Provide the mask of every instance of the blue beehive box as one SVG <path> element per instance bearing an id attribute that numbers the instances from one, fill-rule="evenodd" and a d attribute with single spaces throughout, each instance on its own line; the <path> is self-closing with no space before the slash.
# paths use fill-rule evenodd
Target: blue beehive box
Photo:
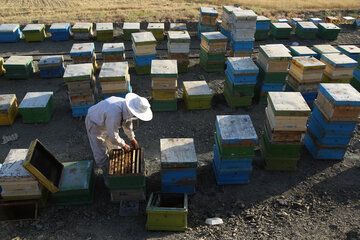
<path id="1" fill-rule="evenodd" d="M 95 47 L 94 43 L 74 43 L 70 52 L 70 56 L 73 57 L 91 56 L 93 55 Z"/>
<path id="2" fill-rule="evenodd" d="M 151 65 L 152 60 L 155 60 L 156 59 L 156 55 L 154 54 L 150 54 L 152 55 L 144 55 L 138 56 L 134 55 L 134 60 L 137 66 L 144 66 Z"/>
<path id="3" fill-rule="evenodd" d="M 236 42 L 231 39 L 230 42 L 231 46 L 234 51 L 253 51 L 253 49 L 254 41 L 236 41 Z"/>
<path id="4" fill-rule="evenodd" d="M 77 117 L 86 116 L 88 112 L 88 109 L 94 105 L 82 105 L 80 106 L 72 106 L 71 108 L 72 112 L 72 116 L 75 117 Z"/>
<path id="5" fill-rule="evenodd" d="M 290 22 L 286 19 L 278 19 L 277 22 L 280 23 L 288 23 Z"/>
<path id="6" fill-rule="evenodd" d="M 360 48 L 354 45 L 339 45 L 338 48 L 341 52 L 345 54 L 356 61 L 359 61 L 360 52 Z"/>
<path id="7" fill-rule="evenodd" d="M 316 25 L 319 23 L 323 22 L 322 19 L 318 18 L 310 18 L 309 20 L 315 24 Z"/>
<path id="8" fill-rule="evenodd" d="M 160 144 L 161 170 L 162 192 L 171 193 L 186 193 L 191 194 L 195 193 L 196 177 L 196 168 L 198 163 L 194 145 L 194 140 L 191 138 L 170 138 L 168 139 L 160 139 Z"/>
<path id="9" fill-rule="evenodd" d="M 43 56 L 39 62 L 38 61 L 38 65 L 40 72 L 40 77 L 43 78 L 53 78 L 62 77 L 64 73 L 65 68 L 64 65 L 64 60 L 62 55 L 58 55 L 56 56 Z"/>
<path id="10" fill-rule="evenodd" d="M 70 23 L 53 23 L 49 29 L 51 34 L 52 40 L 57 41 L 64 41 L 69 40 L 71 34 L 70 31 Z"/>
<path id="11" fill-rule="evenodd" d="M 0 42 L 16 42 L 22 37 L 19 24 L 1 24 L 0 27 Z"/>
<path id="12" fill-rule="evenodd" d="M 258 72 L 259 74 L 259 69 L 252 59 L 248 57 L 243 58 L 241 57 L 229 57 L 227 60 L 227 65 L 226 74 L 230 80 L 230 81 L 236 85 L 252 84 L 256 84 L 257 78 Z"/>

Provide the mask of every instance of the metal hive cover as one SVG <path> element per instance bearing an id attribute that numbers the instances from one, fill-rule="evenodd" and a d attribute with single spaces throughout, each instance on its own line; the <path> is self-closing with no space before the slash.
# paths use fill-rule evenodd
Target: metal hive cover
<path id="1" fill-rule="evenodd" d="M 140 23 L 136 22 L 125 22 L 123 25 L 123 29 L 136 29 L 140 30 Z"/>
<path id="2" fill-rule="evenodd" d="M 53 92 L 27 92 L 25 96 L 21 102 L 19 106 L 19 109 L 24 108 L 45 108 L 47 105 L 50 99 L 53 95 Z"/>
<path id="3" fill-rule="evenodd" d="M 256 142 L 258 138 L 249 115 L 217 115 L 216 118 L 217 123 L 220 133 L 221 140 L 225 142 L 229 142 L 245 140 L 252 140 Z"/>
<path id="4" fill-rule="evenodd" d="M 13 32 L 18 28 L 20 27 L 19 24 L 1 24 L 0 27 L 0 32 Z"/>
<path id="5" fill-rule="evenodd" d="M 65 29 L 71 25 L 68 23 L 53 23 L 50 28 L 50 30 L 61 29 Z"/>
<path id="6" fill-rule="evenodd" d="M 90 63 L 85 63 L 81 64 L 75 64 L 67 65 L 63 78 L 67 78 L 83 76 L 91 76 L 93 68 L 93 65 Z"/>
<path id="7" fill-rule="evenodd" d="M 195 163 L 197 162 L 197 158 L 193 138 L 168 138 L 166 139 L 160 139 L 161 164 L 162 163 Z"/>
<path id="8" fill-rule="evenodd" d="M 7 59 L 4 64 L 5 66 L 8 65 L 25 65 L 29 63 L 29 62 L 33 60 L 32 56 L 9 56 L 11 57 Z"/>
<path id="9" fill-rule="evenodd" d="M 148 30 L 157 29 L 159 29 L 164 30 L 165 26 L 165 24 L 163 23 L 149 23 L 147 27 Z"/>
<path id="10" fill-rule="evenodd" d="M 29 149 L 10 149 L 10 150 L 5 160 L 0 168 L 0 178 L 5 177 L 29 177 L 32 175 L 22 166 Z"/>
<path id="11" fill-rule="evenodd" d="M 133 39 L 135 43 L 139 43 L 152 42 L 156 42 L 156 40 L 154 36 L 151 32 L 138 32 L 136 33 L 132 33 L 132 39 Z"/>
<path id="12" fill-rule="evenodd" d="M 178 74 L 177 63 L 177 61 L 175 60 L 152 60 L 151 67 L 151 74 Z"/>
<path id="13" fill-rule="evenodd" d="M 102 78 L 104 78 L 125 77 L 127 75 L 128 71 L 128 62 L 106 62 L 102 64 L 101 70 L 99 76 L 100 80 Z"/>
<path id="14" fill-rule="evenodd" d="M 10 106 L 16 97 L 16 95 L 14 94 L 4 94 L 0 95 L 0 113 L 5 112 L 7 112 L 10 107 Z"/>
<path id="15" fill-rule="evenodd" d="M 311 112 L 311 110 L 303 97 L 300 92 L 268 92 L 268 96 L 273 105 L 276 112 L 285 111 L 292 111 Z"/>
<path id="16" fill-rule="evenodd" d="M 78 30 L 83 29 L 90 30 L 90 29 L 92 25 L 92 23 L 83 22 L 81 23 L 75 23 L 72 28 L 73 29 L 80 29 Z"/>
<path id="17" fill-rule="evenodd" d="M 70 54 L 72 54 L 88 52 L 92 53 L 95 47 L 94 43 L 74 43 L 70 52 Z"/>
<path id="18" fill-rule="evenodd" d="M 190 40 L 191 38 L 188 32 L 189 31 L 168 31 L 168 39 L 171 40 Z"/>
<path id="19" fill-rule="evenodd" d="M 28 24 L 23 30 L 23 32 L 28 31 L 39 31 L 46 26 L 43 24 Z"/>
<path id="20" fill-rule="evenodd" d="M 124 43 L 104 43 L 103 45 L 102 52 L 123 52 L 125 50 Z"/>
<path id="21" fill-rule="evenodd" d="M 185 89 L 189 96 L 206 95 L 212 95 L 212 93 L 206 81 L 184 81 L 183 84 Z"/>
<path id="22" fill-rule="evenodd" d="M 234 71 L 235 74 L 240 73 L 245 71 L 248 72 L 259 72 L 259 69 L 252 59 L 249 57 L 228 57 L 228 62 L 231 66 Z"/>
<path id="23" fill-rule="evenodd" d="M 324 94 L 327 98 L 334 102 L 335 105 L 345 105 L 360 106 L 360 93 L 353 87 L 349 84 L 334 83 L 321 83 L 319 86 L 319 91 Z"/>
<path id="24" fill-rule="evenodd" d="M 113 23 L 97 23 L 96 26 L 96 30 L 99 31 L 113 30 Z"/>
<path id="25" fill-rule="evenodd" d="M 44 66 L 48 65 L 52 65 L 61 64 L 63 61 L 63 56 L 61 55 L 57 55 L 53 56 L 43 56 L 38 63 L 38 65 L 44 65 Z"/>

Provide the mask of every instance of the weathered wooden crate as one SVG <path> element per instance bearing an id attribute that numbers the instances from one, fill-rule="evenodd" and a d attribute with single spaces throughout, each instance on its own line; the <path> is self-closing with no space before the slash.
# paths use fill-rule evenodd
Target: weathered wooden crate
<path id="1" fill-rule="evenodd" d="M 147 216 L 146 229 L 156 231 L 185 231 L 187 228 L 188 201 L 187 194 L 180 194 L 158 193 L 151 193 L 147 205 L 146 210 Z"/>
<path id="2" fill-rule="evenodd" d="M 279 45 L 275 44 L 277 45 L 260 45 L 260 52 L 257 60 L 257 64 L 266 72 L 287 72 L 288 68 L 289 61 L 292 59 L 290 52 L 284 45 L 280 44 Z"/>
<path id="3" fill-rule="evenodd" d="M 225 54 L 211 54 L 207 53 L 201 46 L 200 51 L 200 60 L 206 62 L 207 64 L 211 64 L 224 63 L 226 58 L 225 59 Z"/>
<path id="4" fill-rule="evenodd" d="M 16 117 L 18 112 L 18 108 L 17 99 L 15 94 L 2 94 L 4 95 L 0 95 L 0 126 L 3 125 L 12 125 Z"/>
<path id="5" fill-rule="evenodd" d="M 0 24 L 0 42 L 17 42 L 21 37 L 20 25 L 18 24 Z"/>
<path id="6" fill-rule="evenodd" d="M 125 153 L 123 149 L 112 149 L 110 152 L 110 158 L 109 163 L 107 167 L 107 177 L 109 181 L 109 189 L 113 190 L 136 189 L 145 187 L 145 173 L 144 150 L 143 148 L 135 150 Z"/>
<path id="7" fill-rule="evenodd" d="M 300 83 L 304 82 L 308 82 L 312 83 L 317 82 L 321 82 L 323 73 L 324 73 L 326 65 L 322 62 L 318 60 L 314 57 L 294 57 L 291 62 L 289 73 L 292 76 Z"/>
<path id="8" fill-rule="evenodd" d="M 268 132 L 269 141 L 273 143 L 279 143 L 281 144 L 283 142 L 302 142 L 303 138 L 304 138 L 306 129 L 299 131 L 295 131 L 291 129 L 287 130 L 274 130 L 271 126 L 268 119 L 266 117 L 265 121 L 264 128 L 266 128 L 267 134 Z"/>
<path id="9" fill-rule="evenodd" d="M 97 40 L 100 41 L 113 41 L 114 37 L 113 30 L 113 23 L 96 23 L 96 28 Z"/>
<path id="10" fill-rule="evenodd" d="M 70 29 L 70 23 L 53 23 L 49 29 L 51 34 L 52 40 L 57 41 L 64 41 L 69 40 L 70 36 L 71 36 Z"/>
<path id="11" fill-rule="evenodd" d="M 105 62 L 120 62 L 125 60 L 125 48 L 124 43 L 104 43 L 103 46 L 102 51 L 102 55 L 104 59 Z"/>
<path id="12" fill-rule="evenodd" d="M 28 42 L 42 42 L 46 38 L 45 25 L 43 24 L 29 24 L 25 26 L 25 27 L 22 31 L 25 36 L 25 40 Z"/>
<path id="13" fill-rule="evenodd" d="M 177 90 L 177 79 L 176 77 L 174 78 L 152 78 L 151 83 L 151 88 L 154 90 Z"/>
<path id="14" fill-rule="evenodd" d="M 301 116 L 306 117 L 310 116 L 311 110 L 308 106 L 303 98 L 300 93 L 294 92 L 269 92 L 268 95 L 268 103 L 272 110 L 275 116 Z"/>
<path id="15" fill-rule="evenodd" d="M 183 98 L 184 98 L 187 109 L 191 110 L 198 109 L 210 109 L 211 105 L 212 93 L 206 82 L 207 81 L 184 81 L 183 84 Z"/>
<path id="16" fill-rule="evenodd" d="M 64 65 L 64 60 L 62 55 L 59 55 L 55 56 L 43 56 L 38 63 L 38 67 L 40 71 L 40 77 L 43 78 L 53 78 L 62 77 L 64 73 L 65 68 Z"/>
<path id="17" fill-rule="evenodd" d="M 190 45 L 191 39 L 189 34 L 188 31 L 169 31 L 168 34 L 168 42 L 167 44 L 169 53 L 187 53 L 187 55 L 190 51 Z"/>
<path id="18" fill-rule="evenodd" d="M 355 69 L 357 65 L 357 61 L 356 61 L 344 54 L 323 54 L 321 57 L 321 61 L 325 63 L 326 65 L 325 72 L 326 76 L 332 80 L 337 80 L 341 81 L 343 79 L 349 79 L 351 80 L 353 76 L 353 72 Z"/>
<path id="19" fill-rule="evenodd" d="M 34 67 L 33 58 L 30 56 L 11 56 L 11 57 L 7 59 L 3 65 L 6 71 L 6 75 L 5 73 L 6 78 L 11 79 L 27 79 L 31 77 L 34 72 Z"/>
<path id="20" fill-rule="evenodd" d="M 129 41 L 131 40 L 131 34 L 133 33 L 140 32 L 140 23 L 136 22 L 124 22 L 123 27 L 123 39 Z"/>
<path id="21" fill-rule="evenodd" d="M 211 63 L 207 62 L 200 57 L 200 65 L 203 69 L 204 71 L 209 72 L 220 72 L 224 71 L 225 65 L 225 61 L 221 63 Z"/>
<path id="22" fill-rule="evenodd" d="M 176 100 L 176 90 L 153 90 L 152 92 L 152 96 L 154 100 L 158 100 L 171 101 Z"/>
<path id="23" fill-rule="evenodd" d="M 216 20 L 219 14 L 216 8 L 206 7 L 200 7 L 200 16 L 199 23 L 205 25 L 216 25 Z"/>
<path id="24" fill-rule="evenodd" d="M 201 33 L 201 43 L 200 45 L 207 53 L 212 54 L 225 54 L 226 52 L 226 48 L 228 40 L 227 37 L 220 32 L 205 32 Z"/>
<path id="25" fill-rule="evenodd" d="M 67 162 L 63 163 L 64 167 L 59 187 L 59 191 L 52 195 L 55 199 L 57 205 L 74 205 L 91 204 L 93 201 L 94 192 L 95 184 L 95 175 L 93 169 L 93 161 L 77 161 L 75 162 Z"/>
<path id="26" fill-rule="evenodd" d="M 54 101 L 53 92 L 28 92 L 23 99 L 18 108 L 19 112 L 21 115 L 24 123 L 44 123 L 50 121 L 51 118 L 55 110 L 55 105 Z"/>
<path id="27" fill-rule="evenodd" d="M 27 200 L 23 201 L 7 201 L 9 202 L 0 201 L 0 221 L 8 221 L 27 220 L 33 220 L 37 219 L 38 215 L 39 202 L 36 200 Z"/>

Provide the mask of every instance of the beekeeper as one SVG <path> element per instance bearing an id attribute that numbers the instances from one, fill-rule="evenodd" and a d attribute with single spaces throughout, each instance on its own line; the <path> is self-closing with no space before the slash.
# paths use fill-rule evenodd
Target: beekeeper
<path id="1" fill-rule="evenodd" d="M 153 116 L 148 100 L 133 93 L 128 93 L 125 98 L 117 97 L 111 97 L 101 101 L 95 105 L 89 108 L 85 121 L 87 133 L 95 161 L 98 167 L 104 170 L 107 163 L 107 156 L 108 152 L 107 141 L 109 141 L 112 145 L 121 147 L 123 149 L 127 152 L 132 148 L 119 136 L 119 128 L 121 127 L 126 135 L 129 139 L 131 144 L 134 149 L 138 149 L 138 143 L 134 135 L 132 120 L 137 118 L 144 121 L 150 121 Z"/>

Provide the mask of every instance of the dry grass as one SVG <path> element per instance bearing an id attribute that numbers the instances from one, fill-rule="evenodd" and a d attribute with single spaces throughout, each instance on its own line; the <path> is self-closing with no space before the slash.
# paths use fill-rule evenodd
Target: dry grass
<path id="1" fill-rule="evenodd" d="M 275 12 L 286 12 L 286 14 L 291 13 L 303 12 L 307 10 L 320 10 L 324 9 L 335 10 L 360 10 L 360 1 L 358 0 L 287 0 L 239 0 L 235 1 L 231 0 L 189 0 L 185 1 L 175 0 L 158 0 L 154 1 L 144 0 L 134 0 L 130 1 L 126 0 L 65 0 L 1 0 L 0 7 L 0 22 L 25 24 L 36 20 L 42 23 L 62 22 L 66 21 L 71 23 L 79 21 L 104 22 L 139 21 L 143 20 L 150 21 L 162 21 L 169 20 L 173 21 L 182 20 L 197 20 L 200 6 L 210 6 L 218 8 L 220 11 L 222 5 L 229 5 L 238 4 L 242 7 L 252 9 L 259 14 L 270 15 Z"/>

